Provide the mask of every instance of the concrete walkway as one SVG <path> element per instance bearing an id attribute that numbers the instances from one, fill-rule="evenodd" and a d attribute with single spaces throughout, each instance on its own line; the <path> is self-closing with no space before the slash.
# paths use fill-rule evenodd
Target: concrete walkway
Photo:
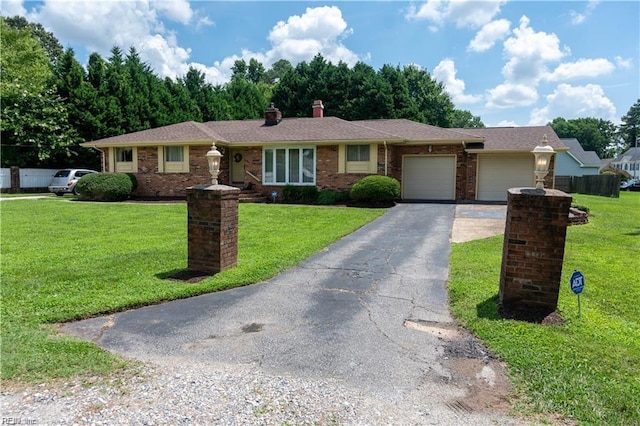
<path id="1" fill-rule="evenodd" d="M 503 400 L 509 387 L 501 366 L 492 359 L 472 336 L 457 327 L 449 313 L 446 287 L 451 235 L 457 206 L 433 204 L 401 204 L 388 210 L 383 216 L 290 269 L 263 283 L 69 324 L 63 327 L 63 331 L 94 341 L 104 348 L 127 356 L 160 364 L 191 363 L 251 368 L 265 374 L 310 379 L 333 378 L 367 396 L 382 410 L 402 414 L 404 423 L 429 424 L 518 424 L 518 420 L 505 416 Z"/>

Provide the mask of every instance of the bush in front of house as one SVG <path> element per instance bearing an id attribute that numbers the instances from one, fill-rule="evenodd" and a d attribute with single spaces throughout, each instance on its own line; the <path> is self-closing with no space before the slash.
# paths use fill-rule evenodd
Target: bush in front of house
<path id="1" fill-rule="evenodd" d="M 349 191 L 321 190 L 318 195 L 317 204 L 324 205 L 330 205 L 348 202 L 350 199 Z"/>
<path id="2" fill-rule="evenodd" d="M 364 202 L 377 203 L 393 202 L 395 200 L 400 198 L 400 184 L 396 179 L 388 176 L 376 175 L 371 175 L 361 179 L 354 183 L 349 194 L 353 200 Z"/>
<path id="3" fill-rule="evenodd" d="M 135 192 L 138 187 L 138 182 L 136 177 L 135 174 L 131 173 L 127 173 L 127 175 L 131 181 L 132 183 L 132 188 L 131 193 Z"/>
<path id="4" fill-rule="evenodd" d="M 300 187 L 295 186 L 291 185 L 286 185 L 282 187 L 282 191 L 281 195 L 282 197 L 282 201 L 286 203 L 292 203 L 297 202 L 300 196 L 299 189 Z"/>
<path id="5" fill-rule="evenodd" d="M 77 192 L 79 193 L 79 199 L 87 201 L 122 201 L 128 199 L 133 189 L 133 183 L 131 178 L 127 174 L 121 173 L 97 173 L 85 175 L 81 178 L 76 185 Z"/>
<path id="6" fill-rule="evenodd" d="M 318 199 L 319 193 L 317 187 L 313 186 L 303 186 L 285 185 L 282 190 L 282 198 L 283 202 L 288 203 L 293 203 L 314 204 Z"/>

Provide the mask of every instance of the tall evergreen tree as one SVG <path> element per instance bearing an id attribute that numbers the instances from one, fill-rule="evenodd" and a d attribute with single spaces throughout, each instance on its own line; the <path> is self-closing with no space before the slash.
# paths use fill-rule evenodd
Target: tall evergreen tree
<path id="1" fill-rule="evenodd" d="M 620 138 L 623 142 L 623 149 L 638 146 L 640 146 L 640 98 L 635 103 L 621 119 L 620 132 Z"/>

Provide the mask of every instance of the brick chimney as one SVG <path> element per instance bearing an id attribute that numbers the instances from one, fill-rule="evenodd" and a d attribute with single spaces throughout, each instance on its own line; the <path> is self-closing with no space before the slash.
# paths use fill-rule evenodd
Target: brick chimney
<path id="1" fill-rule="evenodd" d="M 313 118 L 321 118 L 323 117 L 323 113 L 324 107 L 321 100 L 315 100 L 312 107 L 313 109 Z"/>
<path id="2" fill-rule="evenodd" d="M 269 109 L 268 107 L 265 113 L 265 126 L 270 126 L 277 125 L 282 119 L 282 115 L 278 108 L 275 108 L 274 103 L 271 103 Z"/>

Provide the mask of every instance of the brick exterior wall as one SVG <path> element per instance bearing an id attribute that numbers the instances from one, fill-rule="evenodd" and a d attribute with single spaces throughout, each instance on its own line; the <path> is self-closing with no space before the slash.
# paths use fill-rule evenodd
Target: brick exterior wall
<path id="1" fill-rule="evenodd" d="M 205 155 L 211 146 L 189 146 L 189 173 L 158 173 L 158 147 L 137 147 L 138 173 L 135 174 L 138 181 L 138 188 L 133 195 L 147 197 L 186 197 L 186 188 L 196 185 L 211 182 Z M 395 178 L 402 184 L 402 159 L 404 155 L 456 155 L 456 200 L 471 201 L 476 200 L 477 170 L 477 153 L 466 153 L 462 145 L 455 145 L 431 145 L 431 153 L 428 145 L 387 145 L 387 174 Z M 368 173 L 338 173 L 338 145 L 321 145 L 316 147 L 316 185 L 319 189 L 348 190 L 358 180 Z M 262 185 L 262 147 L 245 147 L 242 152 L 245 171 L 257 176 L 258 181 L 245 172 L 244 186 L 252 185 L 255 189 L 267 196 L 273 191 L 280 193 L 283 185 Z M 230 184 L 230 149 L 226 147 L 217 147 L 223 154 L 221 162 L 221 171 L 218 179 L 221 184 Z M 385 173 L 385 146 L 379 143 L 377 173 L 381 175 Z M 555 162 L 553 157 L 551 164 L 550 172 L 545 179 L 545 186 L 551 188 L 553 184 L 553 169 Z M 108 151 L 105 149 L 105 165 L 109 166 Z"/>
<path id="2" fill-rule="evenodd" d="M 205 185 L 198 185 L 187 190 L 188 222 L 188 270 L 209 273 L 216 273 L 237 265 L 238 242 L 238 201 L 239 189 L 222 185 L 211 186 Z"/>
<path id="3" fill-rule="evenodd" d="M 508 202 L 499 291 L 500 306 L 507 311 L 543 311 L 547 314 L 556 311 L 560 284 L 565 245 L 566 231 L 569 220 L 569 210 L 572 198 L 563 192 L 551 189 L 543 190 L 536 190 L 525 188 L 513 188 L 508 191 Z"/>
<path id="4" fill-rule="evenodd" d="M 186 197 L 186 188 L 201 184 L 208 184 L 212 181 L 208 168 L 208 163 L 205 155 L 211 146 L 189 146 L 189 173 L 181 173 L 158 172 L 158 147 L 137 147 L 138 171 L 135 175 L 138 182 L 138 187 L 133 196 L 150 197 Z M 229 151 L 219 147 L 219 151 L 224 151 L 221 163 L 221 171 L 219 177 L 219 182 L 229 182 Z M 108 172 L 109 163 L 108 152 L 105 148 L 105 162 Z"/>

